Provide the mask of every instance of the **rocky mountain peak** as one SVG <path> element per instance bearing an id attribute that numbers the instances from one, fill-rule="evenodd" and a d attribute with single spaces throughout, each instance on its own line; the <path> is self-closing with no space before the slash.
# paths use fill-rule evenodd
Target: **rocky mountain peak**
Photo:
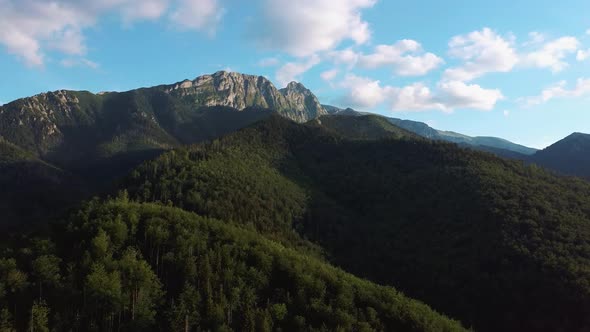
<path id="1" fill-rule="evenodd" d="M 256 107 L 272 109 L 277 111 L 284 116 L 298 122 L 305 122 L 316 117 L 327 114 L 313 93 L 300 83 L 292 82 L 286 88 L 279 90 L 266 77 L 223 71 L 219 71 L 213 74 L 200 76 L 193 80 L 187 80 L 165 87 L 165 92 L 177 97 L 191 97 L 196 106 L 226 106 L 242 110 L 248 107 Z"/>
<path id="2" fill-rule="evenodd" d="M 294 91 L 302 93 L 310 93 L 312 92 L 308 89 L 302 84 L 298 82 L 294 81 L 293 81 L 289 83 L 285 89 L 281 89 L 283 90 L 290 91 Z"/>

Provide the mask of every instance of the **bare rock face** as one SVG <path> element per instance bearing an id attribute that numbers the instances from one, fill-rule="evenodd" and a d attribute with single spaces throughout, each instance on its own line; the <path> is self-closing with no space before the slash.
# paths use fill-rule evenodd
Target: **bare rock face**
<path id="1" fill-rule="evenodd" d="M 186 80 L 165 88 L 166 92 L 176 97 L 192 97 L 196 106 L 227 106 L 242 110 L 248 107 L 258 107 L 272 109 L 297 122 L 304 122 L 327 113 L 313 94 L 301 84 L 293 82 L 284 89 L 279 90 L 267 79 L 263 77 L 230 72 L 221 71 L 211 75 L 201 76 L 192 81 Z"/>
<path id="2" fill-rule="evenodd" d="M 79 99 L 73 94 L 64 90 L 59 91 L 44 93 L 28 98 L 18 100 L 0 107 L 0 131 L 5 138 L 20 142 L 23 147 L 39 153 L 44 153 L 63 139 L 63 135 L 58 125 L 61 122 L 67 122 L 79 109 Z"/>
<path id="3" fill-rule="evenodd" d="M 279 90 L 282 95 L 289 101 L 291 108 L 290 110 L 294 113 L 295 120 L 301 122 L 305 122 L 323 115 L 327 115 L 328 113 L 323 107 L 315 95 L 308 89 L 300 83 L 294 82 L 290 82 L 286 88 Z"/>

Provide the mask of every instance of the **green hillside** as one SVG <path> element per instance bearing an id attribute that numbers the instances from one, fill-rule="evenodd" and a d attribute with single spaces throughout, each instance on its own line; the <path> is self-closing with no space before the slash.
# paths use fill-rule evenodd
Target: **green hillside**
<path id="1" fill-rule="evenodd" d="M 419 138 L 420 136 L 392 124 L 384 117 L 376 115 L 361 115 L 354 117 L 335 115 L 337 116 L 324 116 L 311 122 L 311 124 L 316 124 L 333 131 L 337 134 L 348 138 L 357 139 L 373 140 L 385 138 Z"/>
<path id="2" fill-rule="evenodd" d="M 291 229 L 321 246 L 332 261 L 352 273 L 382 283 L 389 284 L 480 331 L 559 331 L 578 330 L 589 324 L 590 302 L 590 185 L 580 180 L 559 178 L 534 166 L 498 158 L 488 154 L 459 148 L 455 145 L 418 139 L 351 140 L 317 124 L 299 125 L 277 117 L 268 120 L 208 144 L 177 150 L 138 168 L 124 184 L 134 198 L 147 201 L 160 200 L 208 216 L 248 225 L 285 243 L 290 243 Z"/>
<path id="3" fill-rule="evenodd" d="M 50 238 L 39 236 L 15 240 L 0 262 L 0 328 L 9 331 L 12 325 L 19 330 L 146 331 L 177 331 L 181 330 L 226 331 L 464 331 L 460 324 L 434 312 L 426 305 L 408 298 L 392 288 L 375 285 L 334 268 L 317 259 L 287 248 L 256 233 L 177 209 L 159 205 L 131 203 L 123 192 L 118 199 L 104 202 L 93 200 L 71 216 L 65 225 L 57 227 Z"/>

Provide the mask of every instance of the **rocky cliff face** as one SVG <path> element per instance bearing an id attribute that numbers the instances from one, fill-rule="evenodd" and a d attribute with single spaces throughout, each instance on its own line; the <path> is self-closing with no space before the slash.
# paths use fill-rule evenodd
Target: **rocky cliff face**
<path id="1" fill-rule="evenodd" d="M 286 117 L 298 122 L 305 122 L 316 117 L 327 114 L 315 96 L 301 84 L 293 82 L 283 89 L 279 90 L 267 79 L 263 77 L 230 72 L 221 71 L 211 75 L 201 76 L 192 81 L 186 80 L 173 85 L 164 87 L 164 91 L 172 96 L 184 98 L 191 98 L 195 106 L 227 106 L 242 110 L 248 107 L 258 107 L 272 109 L 277 111 Z"/>
<path id="2" fill-rule="evenodd" d="M 67 91 L 61 90 L 59 91 L 44 93 L 28 98 L 18 100 L 0 107 L 0 135 L 9 140 L 19 142 L 20 147 L 40 153 L 43 153 L 53 145 L 57 144 L 63 139 L 63 135 L 58 125 L 59 122 L 68 121 L 79 109 L 79 100 L 75 95 Z"/>
<path id="3" fill-rule="evenodd" d="M 300 83 L 294 82 L 290 82 L 286 88 L 279 90 L 289 104 L 287 111 L 288 111 L 289 117 L 296 121 L 303 122 L 328 114 L 328 113 L 320 103 L 315 95 L 308 89 Z"/>
<path id="4" fill-rule="evenodd" d="M 259 118 L 255 115 L 240 112 L 240 117 L 219 111 L 216 116 L 209 114 L 217 109 L 242 111 L 246 109 L 269 109 L 297 122 L 305 122 L 327 113 L 313 94 L 301 84 L 293 82 L 280 91 L 265 77 L 220 71 L 214 74 L 201 76 L 191 81 L 187 80 L 174 84 L 134 90 L 120 93 L 95 93 L 59 90 L 17 100 L 0 107 L 0 137 L 40 157 L 55 156 L 58 160 L 81 160 L 87 155 L 110 155 L 125 151 L 168 148 L 178 143 L 189 143 L 208 138 L 214 133 L 238 129 Z M 209 107 L 205 117 L 201 107 Z M 215 124 L 208 122 L 211 117 L 215 117 Z M 224 129 L 217 132 L 215 126 Z"/>

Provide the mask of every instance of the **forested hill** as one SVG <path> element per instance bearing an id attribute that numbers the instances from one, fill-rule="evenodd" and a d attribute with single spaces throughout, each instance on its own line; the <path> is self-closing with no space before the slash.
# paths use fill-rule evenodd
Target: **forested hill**
<path id="1" fill-rule="evenodd" d="M 299 83 L 293 83 L 279 90 L 265 77 L 220 71 L 211 75 L 205 75 L 173 84 L 131 90 L 124 92 L 107 92 L 95 94 L 90 92 L 61 90 L 16 100 L 0 106 L 0 172 L 0 186 L 3 191 L 0 195 L 0 230 L 10 225 L 20 225 L 26 228 L 31 224 L 41 224 L 70 204 L 108 190 L 113 181 L 123 176 L 144 161 L 151 159 L 170 149 L 215 138 L 247 126 L 274 113 L 301 122 L 327 114 L 313 93 Z"/>
<path id="2" fill-rule="evenodd" d="M 428 306 L 406 297 L 391 287 L 378 286 L 343 272 L 314 257 L 303 254 L 266 239 L 258 233 L 173 208 L 160 205 L 132 203 L 123 191 L 117 199 L 103 202 L 93 200 L 71 216 L 65 224 L 58 226 L 50 236 L 20 237 L 1 243 L 6 248 L 0 262 L 0 330 L 5 331 L 75 331 L 337 331 L 464 331 L 460 324 L 432 311 Z"/>
<path id="3" fill-rule="evenodd" d="M 324 117 L 301 125 L 274 112 L 251 110 L 263 119 L 252 125 L 210 141 L 189 146 L 175 145 L 157 158 L 141 164 L 113 186 L 119 189 L 118 199 L 93 199 L 48 230 L 39 229 L 28 235 L 4 234 L 0 254 L 0 328 L 7 330 L 70 330 L 111 331 L 192 330 L 427 331 L 455 331 L 463 328 L 449 316 L 478 331 L 585 331 L 590 325 L 590 184 L 580 179 L 558 177 L 538 167 L 419 137 L 376 116 Z M 5 182 L 13 185 L 3 198 L 7 207 L 26 213 L 31 191 L 19 196 L 20 180 L 34 181 L 32 188 L 46 189 L 67 187 L 75 201 L 78 173 L 46 163 L 38 155 L 6 140 L 0 140 Z M 242 113 L 245 121 L 257 121 L 247 111 L 216 109 L 202 109 L 198 117 Z M 106 180 L 143 158 L 131 159 L 118 172 L 96 167 L 95 181 Z M 70 202 L 55 200 L 66 196 L 44 190 L 47 208 L 68 206 Z M 32 213 L 40 224 L 47 224 L 53 217 Z M 33 166 L 35 176 L 14 177 L 29 168 Z M 204 126 L 196 135 L 211 130 Z"/>
<path id="4" fill-rule="evenodd" d="M 530 159 L 533 162 L 548 168 L 553 169 L 562 174 L 579 176 L 590 180 L 590 134 L 575 133 L 534 154 Z"/>
<path id="5" fill-rule="evenodd" d="M 256 125 L 212 142 L 174 151 L 141 166 L 121 186 L 128 189 L 133 199 L 165 202 L 202 215 L 246 225 L 287 245 L 292 243 L 291 229 L 321 246 L 332 262 L 357 275 L 391 285 L 480 331 L 576 331 L 586 329 L 590 324 L 590 186 L 582 180 L 559 178 L 535 166 L 498 158 L 490 154 L 462 149 L 455 145 L 407 137 L 380 140 L 350 139 L 318 124 L 300 125 L 278 117 L 273 117 Z"/>
<path id="6" fill-rule="evenodd" d="M 360 115 L 355 117 L 341 116 L 324 116 L 314 120 L 307 124 L 313 125 L 317 125 L 322 127 L 348 139 L 355 139 L 374 140 L 386 138 L 412 138 L 417 139 L 421 137 L 412 132 L 401 128 L 391 123 L 384 117 L 376 115 Z"/>

